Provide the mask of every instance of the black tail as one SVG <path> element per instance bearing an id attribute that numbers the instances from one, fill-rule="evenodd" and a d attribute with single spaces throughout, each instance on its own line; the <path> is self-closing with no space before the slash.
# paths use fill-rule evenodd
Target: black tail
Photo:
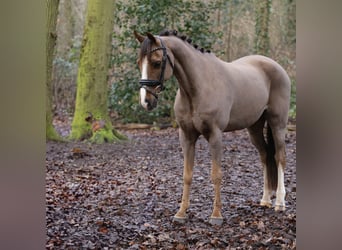
<path id="1" fill-rule="evenodd" d="M 275 157 L 275 146 L 271 128 L 268 123 L 267 125 L 267 153 L 266 166 L 267 172 L 268 188 L 271 190 L 276 190 L 277 188 L 278 177 L 277 168 Z"/>

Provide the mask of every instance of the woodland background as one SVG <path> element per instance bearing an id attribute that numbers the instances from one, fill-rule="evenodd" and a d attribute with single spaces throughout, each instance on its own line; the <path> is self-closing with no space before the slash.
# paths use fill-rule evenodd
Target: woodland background
<path id="1" fill-rule="evenodd" d="M 296 112 L 296 51 L 296 25 L 295 0 L 263 0 L 259 1 L 251 0 L 223 0 L 217 1 L 195 0 L 191 1 L 183 0 L 168 1 L 136 0 L 117 0 L 115 3 L 111 58 L 108 73 L 108 111 L 114 125 L 125 123 L 145 123 L 158 125 L 163 124 L 173 124 L 173 103 L 177 87 L 176 79 L 172 78 L 168 83 L 156 110 L 146 113 L 140 106 L 138 100 L 138 82 L 140 75 L 136 62 L 139 44 L 133 36 L 133 29 L 143 33 L 148 31 L 156 34 L 165 29 L 175 29 L 191 38 L 195 42 L 205 48 L 210 50 L 223 60 L 230 61 L 246 55 L 257 53 L 267 55 L 280 63 L 288 73 L 292 81 L 292 89 L 290 117 L 295 120 Z M 60 0 L 56 30 L 57 40 L 53 62 L 52 97 L 53 116 L 59 120 L 71 119 L 75 110 L 75 102 L 77 86 L 77 76 L 86 14 L 87 0 Z M 262 38 L 267 44 L 261 44 L 257 37 Z"/>
<path id="2" fill-rule="evenodd" d="M 264 0 L 254 1 L 222 0 L 218 1 L 182 0 L 167 1 L 133 0 L 46 0 L 48 21 L 47 25 L 46 138 L 46 249 L 296 249 L 296 128 L 295 124 L 296 108 L 296 66 L 295 57 L 296 33 L 295 2 L 288 0 Z M 140 74 L 136 62 L 139 44 L 134 38 L 133 31 L 158 33 L 165 29 L 175 29 L 191 38 L 193 42 L 217 55 L 221 59 L 230 61 L 249 54 L 263 54 L 276 60 L 286 69 L 292 81 L 290 116 L 291 120 L 286 137 L 287 153 L 287 164 L 285 176 L 287 210 L 282 213 L 258 206 L 262 191 L 262 172 L 256 149 L 251 144 L 246 130 L 236 131 L 224 135 L 222 167 L 224 173 L 222 189 L 224 223 L 221 228 L 210 225 L 207 220 L 210 213 L 213 190 L 210 179 L 210 161 L 208 145 L 202 136 L 196 145 L 195 173 L 192 195 L 193 204 L 188 213 L 188 220 L 183 226 L 172 222 L 172 216 L 176 211 L 181 198 L 182 176 L 182 156 L 173 111 L 173 106 L 177 85 L 174 78 L 165 83 L 166 89 L 159 100 L 158 107 L 152 112 L 147 112 L 139 106 L 138 96 Z M 121 143 L 102 143 L 122 140 L 129 139 Z M 129 126 L 149 129 L 125 129 Z"/>

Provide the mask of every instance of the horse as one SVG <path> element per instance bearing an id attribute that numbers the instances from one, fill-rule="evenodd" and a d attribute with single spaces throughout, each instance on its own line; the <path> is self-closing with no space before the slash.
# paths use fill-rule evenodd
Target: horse
<path id="1" fill-rule="evenodd" d="M 276 194 L 276 198 L 274 207 L 275 211 L 285 211 L 285 197 L 284 172 L 286 164 L 285 136 L 286 134 L 290 99 L 291 83 L 286 71 L 275 61 L 267 57 L 259 55 L 249 55 L 230 62 L 226 62 L 218 58 L 212 53 L 192 44 L 192 40 L 174 30 L 166 30 L 156 36 L 148 32 L 144 35 L 134 31 L 134 36 L 140 44 L 140 50 L 137 62 L 141 72 L 139 101 L 142 107 L 148 111 L 153 109 L 157 106 L 158 96 L 164 89 L 163 83 L 174 75 L 179 83 L 174 105 L 175 118 L 179 128 L 179 138 L 184 160 L 183 179 L 183 190 L 180 208 L 173 218 L 175 222 L 184 223 L 187 217 L 186 212 L 190 205 L 190 187 L 192 182 L 196 141 L 201 134 L 208 141 L 211 161 L 211 179 L 214 189 L 213 211 L 208 221 L 213 225 L 220 225 L 224 222 L 221 212 L 222 206 L 220 189 L 222 180 L 221 160 L 222 154 L 222 133 L 247 128 L 251 142 L 257 149 L 263 169 L 263 194 L 259 205 L 271 208 L 272 204 L 271 197 L 274 190 Z"/>

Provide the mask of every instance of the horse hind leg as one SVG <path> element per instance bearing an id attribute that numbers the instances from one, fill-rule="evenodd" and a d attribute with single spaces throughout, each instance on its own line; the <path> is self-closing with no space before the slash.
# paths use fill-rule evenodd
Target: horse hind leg
<path id="1" fill-rule="evenodd" d="M 260 118 L 254 125 L 249 128 L 248 129 L 248 130 L 252 144 L 255 146 L 259 153 L 259 154 L 263 169 L 263 195 L 261 200 L 260 203 L 261 206 L 272 207 L 271 197 L 272 193 L 272 186 L 269 180 L 271 174 L 269 173 L 270 169 L 266 166 L 269 165 L 268 154 L 268 148 L 267 144 L 264 139 L 263 131 L 265 122 L 265 118 L 263 114 Z"/>
<path id="2" fill-rule="evenodd" d="M 277 176 L 275 179 L 277 180 L 276 187 L 276 194 L 275 211 L 285 211 L 285 196 L 286 194 L 284 182 L 284 172 L 286 165 L 285 138 L 287 127 L 288 115 L 290 100 L 291 84 L 290 80 L 285 71 L 285 70 L 279 67 L 277 73 L 269 75 L 271 78 L 271 87 L 266 117 L 268 125 L 268 141 L 269 148 L 271 148 L 274 153 L 274 160 L 276 164 Z"/>
<path id="3" fill-rule="evenodd" d="M 275 210 L 278 211 L 285 211 L 285 198 L 286 192 L 284 182 L 284 172 L 286 165 L 285 139 L 286 129 L 273 128 L 272 131 L 273 136 L 274 140 L 275 150 L 275 159 L 277 166 L 277 184 L 276 195 Z"/>
<path id="4" fill-rule="evenodd" d="M 285 139 L 287 119 L 287 110 L 284 108 L 283 111 L 278 107 L 287 107 L 288 106 L 278 104 L 276 109 L 274 108 L 269 110 L 267 115 L 268 129 L 268 135 L 269 147 L 273 147 L 274 155 L 274 160 L 276 165 L 277 173 L 277 179 L 276 177 L 277 182 L 275 187 L 276 191 L 276 195 L 275 210 L 278 211 L 285 211 L 285 198 L 286 192 L 284 182 L 284 172 L 286 165 Z M 285 113 L 286 115 L 280 115 Z"/>

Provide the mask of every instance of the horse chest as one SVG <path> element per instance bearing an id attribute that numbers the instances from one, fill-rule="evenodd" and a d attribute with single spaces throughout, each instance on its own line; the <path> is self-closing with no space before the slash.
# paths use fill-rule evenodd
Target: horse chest
<path id="1" fill-rule="evenodd" d="M 195 112 L 191 112 L 179 113 L 175 112 L 176 114 L 177 123 L 183 131 L 187 131 L 189 132 L 191 131 L 199 133 L 205 136 L 205 137 L 209 137 L 213 130 L 220 127 L 224 128 L 226 123 L 222 121 L 222 125 L 220 125 L 219 119 L 216 117 L 212 115 L 207 115 L 209 114 L 193 111 Z"/>
<path id="2" fill-rule="evenodd" d="M 212 96 L 210 98 L 210 93 L 206 92 L 205 94 L 199 92 L 197 97 L 192 98 L 188 98 L 188 96 L 179 92 L 178 91 L 176 98 L 174 107 L 176 119 L 178 123 L 182 130 L 187 131 L 193 130 L 205 136 L 207 135 L 209 136 L 214 129 L 224 130 L 227 126 L 231 104 L 228 102 L 223 102 L 219 100 L 226 99 L 219 97 L 218 99 L 218 95 Z M 226 107 L 223 110 L 222 107 Z"/>

